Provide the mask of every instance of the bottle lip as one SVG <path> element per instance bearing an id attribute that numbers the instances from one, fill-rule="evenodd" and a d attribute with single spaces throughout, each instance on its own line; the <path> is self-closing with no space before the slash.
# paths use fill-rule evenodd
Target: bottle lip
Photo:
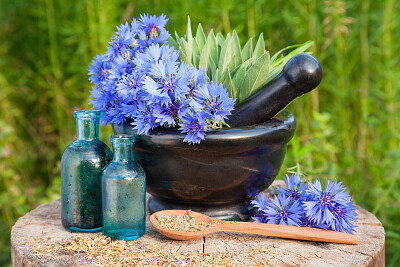
<path id="1" fill-rule="evenodd" d="M 74 111 L 74 113 L 73 113 L 75 118 L 84 119 L 94 119 L 103 117 L 103 111 L 97 110 L 77 110 L 79 111 Z"/>
<path id="2" fill-rule="evenodd" d="M 112 143 L 119 142 L 123 141 L 124 142 L 134 143 L 135 139 L 134 135 L 128 134 L 115 134 L 110 137 L 110 142 Z"/>

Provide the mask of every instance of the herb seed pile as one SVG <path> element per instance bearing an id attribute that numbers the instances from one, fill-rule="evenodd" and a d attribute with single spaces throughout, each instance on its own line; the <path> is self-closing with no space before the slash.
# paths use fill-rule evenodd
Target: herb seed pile
<path id="1" fill-rule="evenodd" d="M 196 232 L 204 230 L 211 226 L 211 223 L 200 222 L 196 222 L 191 216 L 190 213 L 190 209 L 187 213 L 171 216 L 163 216 L 159 215 L 156 217 L 156 221 L 161 227 L 166 229 L 168 230 L 172 230 L 182 232 Z"/>
<path id="2" fill-rule="evenodd" d="M 96 234 L 79 234 L 54 245 L 54 243 L 46 244 L 45 240 L 38 241 L 30 239 L 24 242 L 30 244 L 34 255 L 39 258 L 49 259 L 51 257 L 59 257 L 69 255 L 73 255 L 80 266 L 115 266 L 119 267 L 142 266 L 238 266 L 276 266 L 277 262 L 276 255 L 277 253 L 275 244 L 268 247 L 258 247 L 250 250 L 232 251 L 217 251 L 210 253 L 202 253 L 201 251 L 189 253 L 171 253 L 163 251 L 159 244 L 143 244 L 138 240 L 127 242 L 123 240 L 117 240 L 113 241 L 105 236 Z M 290 252 L 284 254 L 290 256 Z"/>

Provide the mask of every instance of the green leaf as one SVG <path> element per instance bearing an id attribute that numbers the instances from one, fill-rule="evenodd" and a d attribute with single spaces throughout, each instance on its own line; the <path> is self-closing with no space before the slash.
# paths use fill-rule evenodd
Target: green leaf
<path id="1" fill-rule="evenodd" d="M 236 98 L 232 80 L 230 73 L 230 71 L 229 67 L 228 67 L 225 73 L 224 78 L 222 82 L 224 87 L 227 91 L 230 97 Z"/>
<path id="2" fill-rule="evenodd" d="M 241 64 L 239 64 L 239 65 L 235 67 L 232 71 L 230 71 L 231 76 L 234 77 L 236 72 L 238 71 L 241 66 Z"/>
<path id="3" fill-rule="evenodd" d="M 174 47 L 175 50 L 179 50 L 179 45 L 172 37 L 171 35 L 168 39 L 168 44 L 173 47 Z"/>
<path id="4" fill-rule="evenodd" d="M 232 80 L 234 92 L 234 97 L 240 96 L 239 95 L 239 93 L 242 89 L 242 84 L 245 78 L 246 72 L 246 68 L 241 66 L 236 72 Z M 232 95 L 229 96 L 233 97 Z M 239 102 L 239 99 L 238 100 Z"/>
<path id="5" fill-rule="evenodd" d="M 191 26 L 190 16 L 188 16 L 188 19 L 186 33 L 186 39 L 189 43 L 190 44 L 191 44 L 191 40 L 193 39 L 192 35 Z"/>
<path id="6" fill-rule="evenodd" d="M 242 66 L 247 69 L 247 68 L 253 64 L 253 62 L 256 62 L 256 59 L 252 58 L 249 58 L 249 59 L 243 62 L 241 66 Z"/>
<path id="7" fill-rule="evenodd" d="M 209 43 L 209 52 L 210 56 L 212 59 L 214 63 L 218 63 L 219 57 L 218 49 L 218 45 L 216 39 L 216 38 L 212 29 L 210 31 L 206 42 Z"/>
<path id="8" fill-rule="evenodd" d="M 234 69 L 239 65 L 242 63 L 241 49 L 240 44 L 239 38 L 236 32 L 237 31 L 233 31 L 232 36 L 230 39 L 230 43 L 232 47 L 232 57 L 229 64 L 229 68 L 233 70 Z"/>
<path id="9" fill-rule="evenodd" d="M 191 66 L 193 66 L 192 61 L 192 47 L 188 44 L 187 40 L 186 42 L 182 36 L 180 46 L 180 57 L 181 61 L 185 62 Z"/>
<path id="10" fill-rule="evenodd" d="M 212 81 L 216 81 L 217 71 L 217 67 L 212 57 L 209 57 L 208 66 L 208 72 L 211 72 L 208 75 L 208 76 Z"/>
<path id="11" fill-rule="evenodd" d="M 213 81 L 217 81 L 218 83 L 219 79 L 219 70 L 220 69 L 216 68 L 215 73 L 212 79 Z"/>
<path id="12" fill-rule="evenodd" d="M 220 57 L 218 63 L 218 68 L 223 72 L 225 71 L 228 66 L 230 61 L 232 57 L 232 47 L 230 43 L 231 41 L 231 39 L 228 35 L 227 38 L 223 44 L 221 51 Z"/>
<path id="13" fill-rule="evenodd" d="M 218 76 L 217 82 L 218 84 L 223 83 L 223 82 L 225 79 L 225 77 L 227 70 L 223 71 L 220 69 L 217 70 L 218 74 L 217 76 Z"/>
<path id="14" fill-rule="evenodd" d="M 263 36 L 263 33 L 261 33 L 257 42 L 256 46 L 254 50 L 253 58 L 257 59 L 263 55 L 266 51 L 265 48 L 265 44 Z"/>
<path id="15" fill-rule="evenodd" d="M 202 50 L 206 42 L 206 37 L 204 33 L 204 31 L 201 24 L 199 23 L 196 34 L 196 39 L 199 49 Z"/>
<path id="16" fill-rule="evenodd" d="M 204 69 L 207 70 L 207 68 L 209 60 L 209 52 L 210 50 L 208 45 L 204 45 L 204 47 L 202 48 L 200 57 L 199 66 L 200 69 Z"/>
<path id="17" fill-rule="evenodd" d="M 240 64 L 241 64 L 243 60 L 242 59 L 241 50 L 240 41 L 238 36 L 235 30 L 234 30 L 232 34 L 231 42 L 232 46 L 232 51 L 234 56 L 235 55 L 236 56 L 235 63 L 235 67 Z"/>
<path id="18" fill-rule="evenodd" d="M 222 34 L 221 32 L 218 32 L 216 36 L 216 40 L 219 45 L 222 46 L 226 39 L 225 38 Z M 230 34 L 228 34 L 227 39 L 229 35 Z"/>
<path id="19" fill-rule="evenodd" d="M 267 52 L 257 59 L 257 60 L 249 69 L 246 73 L 243 83 L 244 84 L 240 90 L 239 99 L 241 102 L 262 86 L 267 78 L 269 69 L 269 61 L 270 57 L 268 52 Z"/>
<path id="20" fill-rule="evenodd" d="M 192 55 L 193 65 L 197 68 L 198 68 L 199 60 L 200 60 L 199 57 L 199 49 L 196 39 L 193 39 L 192 48 Z"/>
<path id="21" fill-rule="evenodd" d="M 273 65 L 277 57 L 285 51 L 290 49 L 297 48 L 291 53 L 301 53 L 305 51 L 315 43 L 313 41 L 309 41 L 303 44 L 299 44 L 288 46 L 282 49 L 276 53 L 271 57 L 270 64 Z"/>
<path id="22" fill-rule="evenodd" d="M 176 41 L 179 45 L 180 44 L 181 38 L 175 30 L 175 35 Z"/>
<path id="23" fill-rule="evenodd" d="M 242 60 L 243 62 L 251 58 L 252 56 L 253 51 L 252 50 L 252 39 L 249 39 L 246 43 L 241 53 L 242 57 Z"/>
<path id="24" fill-rule="evenodd" d="M 270 66 L 270 71 L 268 76 L 267 79 L 264 84 L 268 83 L 270 81 L 276 77 L 283 69 L 287 62 L 293 57 L 298 54 L 303 53 L 310 47 L 312 46 L 314 42 L 309 41 L 303 44 L 289 46 L 279 51 L 271 57 Z M 284 51 L 295 48 L 297 49 L 295 49 L 285 56 L 277 57 Z M 311 53 L 309 52 L 305 52 L 309 54 Z"/>

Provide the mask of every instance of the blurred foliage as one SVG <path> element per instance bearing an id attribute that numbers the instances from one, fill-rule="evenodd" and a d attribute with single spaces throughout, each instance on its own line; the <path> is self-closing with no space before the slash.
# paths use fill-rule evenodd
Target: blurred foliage
<path id="1" fill-rule="evenodd" d="M 396 100 L 400 92 L 400 80 L 394 77 L 400 73 L 400 59 L 397 53 L 400 49 L 399 21 L 400 2 L 392 0 L 380 1 L 294 0 L 284 1 L 248 0 L 212 1 L 208 0 L 188 1 L 142 1 L 109 0 L 85 1 L 37 0 L 33 1 L 13 0 L 1 0 L 0 5 L 0 162 L 0 230 L 3 234 L 0 239 L 0 265 L 10 263 L 10 229 L 18 218 L 38 205 L 58 198 L 60 193 L 60 160 L 62 152 L 75 137 L 75 121 L 72 116 L 73 109 L 88 108 L 89 84 L 87 80 L 86 69 L 93 55 L 104 52 L 116 25 L 144 12 L 158 15 L 163 11 L 169 18 L 168 29 L 184 35 L 187 15 L 191 17 L 192 25 L 203 24 L 206 33 L 212 28 L 225 34 L 235 29 L 243 45 L 248 38 L 263 33 L 266 40 L 266 47 L 273 53 L 289 45 L 314 39 L 313 54 L 320 62 L 324 71 L 324 79 L 317 90 L 296 100 L 288 108 L 297 116 L 298 128 L 288 150 L 281 174 L 295 166 L 301 166 L 301 171 L 311 177 L 337 177 L 348 186 L 356 203 L 374 213 L 384 224 L 386 231 L 386 258 L 388 267 L 400 264 L 400 228 L 399 223 L 400 177 L 400 152 L 399 135 L 400 105 Z M 101 139 L 106 141 L 113 131 L 109 127 L 101 129 Z"/>

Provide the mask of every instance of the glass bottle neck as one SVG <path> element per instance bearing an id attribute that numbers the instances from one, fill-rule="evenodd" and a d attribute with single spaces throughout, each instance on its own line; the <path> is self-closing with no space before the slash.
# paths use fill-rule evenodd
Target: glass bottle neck
<path id="1" fill-rule="evenodd" d="M 99 138 L 99 119 L 97 118 L 77 118 L 77 140 L 88 140 L 86 141 L 94 140 Z"/>
<path id="2" fill-rule="evenodd" d="M 133 161 L 133 153 L 132 142 L 122 143 L 121 143 L 115 142 L 117 143 L 113 143 L 113 160 L 115 161 L 124 162 Z"/>

